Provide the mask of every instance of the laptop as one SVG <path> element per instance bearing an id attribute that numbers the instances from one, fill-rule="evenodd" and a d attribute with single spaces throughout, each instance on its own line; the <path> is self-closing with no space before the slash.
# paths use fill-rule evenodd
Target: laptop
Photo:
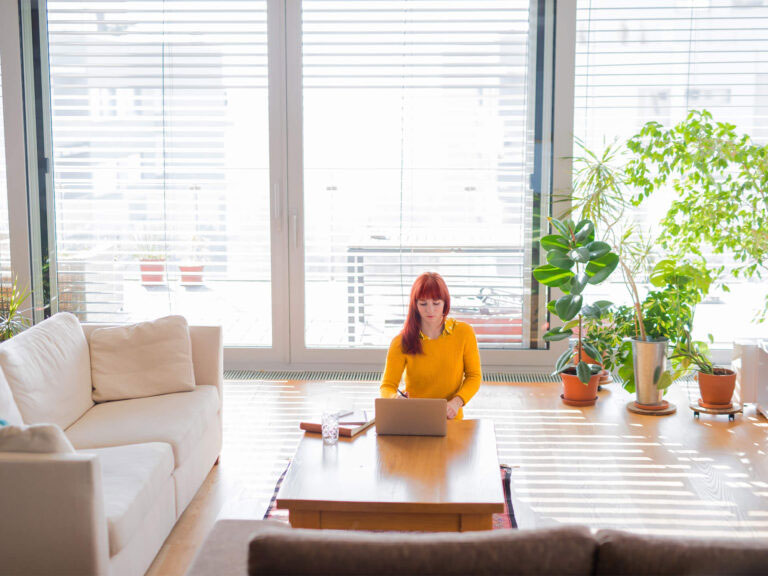
<path id="1" fill-rule="evenodd" d="M 408 435 L 431 436 L 445 436 L 447 428 L 447 401 L 443 399 L 433 399 L 411 398 L 406 399 L 390 398 L 376 398 L 375 403 L 375 423 L 377 435 Z"/>

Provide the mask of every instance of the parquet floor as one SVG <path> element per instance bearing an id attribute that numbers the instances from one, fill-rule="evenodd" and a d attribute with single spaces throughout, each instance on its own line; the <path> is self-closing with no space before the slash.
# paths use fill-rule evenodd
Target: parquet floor
<path id="1" fill-rule="evenodd" d="M 466 418 L 490 418 L 495 424 L 500 462 L 513 465 L 513 497 L 518 523 L 522 529 L 575 522 L 595 528 L 620 528 L 661 534 L 711 537 L 768 538 L 768 422 L 749 407 L 731 423 L 724 417 L 703 416 L 696 421 L 686 404 L 698 396 L 692 385 L 676 383 L 668 397 L 678 405 L 678 413 L 667 417 L 641 416 L 628 413 L 624 406 L 631 397 L 616 385 L 605 387 L 595 408 L 572 408 L 561 404 L 559 383 L 522 384 L 486 383 L 466 409 Z M 182 576 L 217 518 L 262 518 L 277 479 L 289 461 L 303 432 L 297 426 L 301 419 L 315 416 L 328 405 L 371 409 L 379 388 L 377 382 L 228 380 L 224 390 L 224 442 L 220 464 L 214 468 L 165 543 L 149 571 L 149 576 Z"/>

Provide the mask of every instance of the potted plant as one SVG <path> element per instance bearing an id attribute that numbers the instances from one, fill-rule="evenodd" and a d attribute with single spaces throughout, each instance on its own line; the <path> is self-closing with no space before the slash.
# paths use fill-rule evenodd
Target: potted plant
<path id="1" fill-rule="evenodd" d="M 667 367 L 668 348 L 678 346 L 685 327 L 691 329 L 694 308 L 707 292 L 713 277 L 702 263 L 691 264 L 684 258 L 666 258 L 652 268 L 652 261 L 657 255 L 656 242 L 631 222 L 628 211 L 631 195 L 627 186 L 638 185 L 638 169 L 633 156 L 637 150 L 612 143 L 599 154 L 587 149 L 582 142 L 576 141 L 581 153 L 573 158 L 574 174 L 571 212 L 579 212 L 581 217 L 593 219 L 603 232 L 602 240 L 608 243 L 618 255 L 621 273 L 631 299 L 631 306 L 619 306 L 604 312 L 602 319 L 589 322 L 587 326 L 587 340 L 592 329 L 596 331 L 596 340 L 604 342 L 603 359 L 607 358 L 628 391 L 636 395 L 636 405 L 648 409 L 664 408 L 663 394 L 680 372 L 675 360 L 669 371 Z M 642 299 L 638 279 L 650 280 L 651 289 Z"/>
<path id="2" fill-rule="evenodd" d="M 139 256 L 140 265 L 141 281 L 143 285 L 153 285 L 162 284 L 165 279 L 165 255 L 149 252 Z"/>
<path id="3" fill-rule="evenodd" d="M 708 346 L 702 342 L 694 342 L 690 333 L 686 330 L 680 344 L 670 358 L 679 361 L 683 370 L 689 370 L 693 367 L 696 371 L 700 394 L 699 405 L 705 408 L 728 409 L 732 407 L 732 399 L 735 387 L 736 373 L 728 368 L 714 366 L 709 357 Z"/>
<path id="4" fill-rule="evenodd" d="M 27 289 L 21 290 L 18 288 L 17 279 L 14 278 L 10 285 L 6 284 L 0 274 L 0 342 L 6 341 L 26 328 L 29 324 L 27 319 L 23 314 L 21 307 L 30 295 Z"/>
<path id="5" fill-rule="evenodd" d="M 593 358 L 587 356 L 584 360 L 589 363 L 597 364 L 603 368 L 600 375 L 599 385 L 607 384 L 612 382 L 611 372 L 618 366 L 617 354 L 621 344 L 622 339 L 616 328 L 616 323 L 613 310 L 613 304 L 605 299 L 594 303 L 589 307 L 585 307 L 584 321 L 583 325 L 585 332 L 583 336 L 583 341 L 599 353 L 599 357 Z M 574 363 L 578 363 L 578 354 L 574 354 Z"/>
<path id="6" fill-rule="evenodd" d="M 550 288 L 558 288 L 565 294 L 547 304 L 548 310 L 563 321 L 563 325 L 549 330 L 543 337 L 545 341 L 552 342 L 570 338 L 578 327 L 576 346 L 570 344 L 568 348 L 558 359 L 555 365 L 555 373 L 560 374 L 564 386 L 563 401 L 570 405 L 593 405 L 597 399 L 597 389 L 601 368 L 584 360 L 585 353 L 594 359 L 600 357 L 599 351 L 583 339 L 583 324 L 585 316 L 599 315 L 600 307 L 584 305 L 583 291 L 589 285 L 596 285 L 606 280 L 618 265 L 618 257 L 607 243 L 595 239 L 594 223 L 586 219 L 576 223 L 569 219 L 563 221 L 553 218 L 548 218 L 556 233 L 544 236 L 540 241 L 546 253 L 547 264 L 537 267 L 533 272 L 535 279 Z M 574 365 L 572 361 L 575 350 L 579 361 Z"/>
<path id="7" fill-rule="evenodd" d="M 206 243 L 204 238 L 197 236 L 192 236 L 185 244 L 187 248 L 184 258 L 178 265 L 181 276 L 180 280 L 182 285 L 201 285 L 203 282 L 203 276 L 205 264 L 204 260 L 206 251 Z"/>

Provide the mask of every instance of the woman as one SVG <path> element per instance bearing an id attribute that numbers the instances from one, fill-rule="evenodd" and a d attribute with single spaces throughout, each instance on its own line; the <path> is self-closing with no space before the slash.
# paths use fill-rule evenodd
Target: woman
<path id="1" fill-rule="evenodd" d="M 447 400 L 447 419 L 463 419 L 462 407 L 477 393 L 482 377 L 478 348 L 474 331 L 470 325 L 447 317 L 450 310 L 450 297 L 446 284 L 438 273 L 424 273 L 417 278 L 412 287 L 408 314 L 402 332 L 391 341 L 380 391 L 382 397 L 397 397 L 399 385 L 404 369 L 406 396 L 414 398 L 443 398 Z"/>

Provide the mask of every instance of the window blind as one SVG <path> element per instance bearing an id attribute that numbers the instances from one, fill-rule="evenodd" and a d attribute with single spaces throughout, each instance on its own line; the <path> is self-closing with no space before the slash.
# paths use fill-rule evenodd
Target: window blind
<path id="1" fill-rule="evenodd" d="M 357 348 L 386 346 L 401 328 L 406 314 L 411 284 L 421 272 L 436 271 L 444 276 L 452 295 L 452 315 L 473 325 L 482 347 L 518 348 L 524 346 L 524 295 L 526 236 L 531 210 L 528 182 L 531 143 L 528 136 L 529 38 L 531 31 L 528 1 L 477 0 L 472 2 L 423 0 L 359 2 L 304 0 L 302 4 L 302 44 L 304 165 L 305 341 L 309 348 Z"/>
<path id="2" fill-rule="evenodd" d="M 190 322 L 223 324 L 226 345 L 270 346 L 271 334 L 267 69 L 267 0 L 228 0 L 216 3 L 199 0 L 51 0 L 47 1 L 56 220 L 58 307 L 91 322 L 133 321 L 173 313 L 184 314 Z"/>
<path id="3" fill-rule="evenodd" d="M 742 0 L 711 0 L 704 3 L 694 0 L 670 3 L 659 0 L 637 1 L 579 0 L 577 8 L 574 133 L 593 150 L 600 150 L 615 139 L 622 142 L 639 130 L 645 122 L 655 120 L 669 127 L 684 119 L 689 109 L 708 109 L 716 120 L 735 124 L 740 132 L 749 134 L 757 143 L 768 141 L 768 2 Z M 765 290 L 758 282 L 731 282 L 731 294 L 718 292 L 698 307 L 694 336 L 705 338 L 710 331 L 723 342 L 748 335 L 756 327 L 745 322 L 731 322 L 736 315 L 748 320 Z M 644 225 L 652 225 L 666 209 L 672 197 L 657 196 L 633 216 Z M 617 286 L 613 296 L 619 302 L 627 292 Z"/>

